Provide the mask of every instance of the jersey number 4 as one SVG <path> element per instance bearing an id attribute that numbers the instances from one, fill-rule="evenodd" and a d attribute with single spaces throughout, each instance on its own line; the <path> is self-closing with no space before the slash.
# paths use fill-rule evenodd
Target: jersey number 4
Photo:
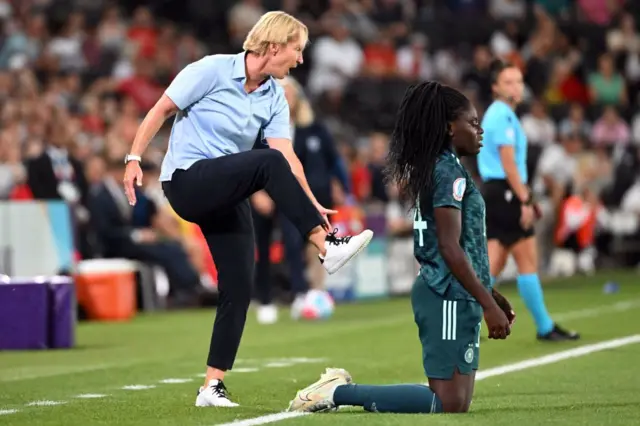
<path id="1" fill-rule="evenodd" d="M 418 242 L 420 247 L 424 247 L 424 235 L 423 231 L 427 231 L 427 222 L 423 218 L 420 211 L 420 199 L 416 203 L 416 208 L 413 225 L 413 229 L 418 232 L 418 236 L 419 238 Z"/>

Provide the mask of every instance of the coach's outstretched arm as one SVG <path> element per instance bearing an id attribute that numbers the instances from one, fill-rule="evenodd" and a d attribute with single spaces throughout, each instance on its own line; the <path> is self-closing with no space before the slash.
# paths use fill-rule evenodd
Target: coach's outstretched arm
<path id="1" fill-rule="evenodd" d="M 159 130 L 163 124 L 165 120 L 177 113 L 179 109 L 175 103 L 164 93 L 161 97 L 147 114 L 139 127 L 134 139 L 130 155 L 141 157 L 151 140 Z M 142 180 L 143 174 L 140 165 L 138 161 L 133 160 L 127 163 L 124 179 L 125 192 L 130 204 L 134 205 L 136 201 L 136 197 L 134 187 L 134 180 L 138 186 L 142 185 Z"/>
<path id="2" fill-rule="evenodd" d="M 466 255 L 459 243 L 462 231 L 461 216 L 460 210 L 449 207 L 435 207 L 434 212 L 434 217 L 436 224 L 436 231 L 438 243 L 438 249 L 451 272 L 462 285 L 476 300 L 482 306 L 489 331 L 489 338 L 504 339 L 510 334 L 510 326 L 508 318 L 496 302 L 493 297 L 481 283 L 468 260 Z"/>
<path id="3" fill-rule="evenodd" d="M 275 149 L 281 152 L 289 164 L 292 172 L 314 205 L 323 217 L 325 221 L 325 229 L 330 230 L 330 224 L 327 215 L 337 213 L 337 211 L 328 209 L 319 204 L 313 193 L 307 181 L 302 163 L 294 151 L 292 140 L 281 136 L 284 134 L 290 134 L 290 109 L 285 94 L 284 89 L 280 87 L 274 101 L 273 108 L 274 114 L 270 121 L 264 128 L 264 134 L 268 144 L 271 149 Z"/>

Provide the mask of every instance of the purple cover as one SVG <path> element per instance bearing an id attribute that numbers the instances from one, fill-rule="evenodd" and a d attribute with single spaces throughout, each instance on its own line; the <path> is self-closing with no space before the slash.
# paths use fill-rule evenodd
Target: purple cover
<path id="1" fill-rule="evenodd" d="M 49 292 L 49 348 L 70 348 L 74 346 L 75 340 L 76 308 L 75 289 L 74 282 L 70 277 L 60 276 L 50 277 L 48 288 Z"/>
<path id="2" fill-rule="evenodd" d="M 368 214 L 365 219 L 365 227 L 373 231 L 374 233 L 374 237 L 378 238 L 382 237 L 386 235 L 386 218 L 384 214 Z"/>
<path id="3" fill-rule="evenodd" d="M 48 305 L 48 289 L 42 278 L 16 278 L 0 281 L 0 350 L 13 349 L 21 350 L 30 349 L 46 349 L 48 345 L 48 316 L 49 312 Z"/>

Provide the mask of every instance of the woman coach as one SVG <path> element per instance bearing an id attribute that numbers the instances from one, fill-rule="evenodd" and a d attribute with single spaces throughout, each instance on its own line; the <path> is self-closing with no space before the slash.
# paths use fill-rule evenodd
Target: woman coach
<path id="1" fill-rule="evenodd" d="M 210 55 L 189 65 L 179 73 L 143 121 L 135 137 L 131 152 L 125 159 L 127 166 L 124 178 L 125 191 L 130 202 L 135 204 L 134 181 L 140 186 L 142 175 L 140 167 L 141 155 L 166 118 L 176 114 L 160 176 L 164 192 L 173 209 L 184 219 L 200 226 L 218 270 L 219 303 L 210 344 L 205 383 L 198 393 L 195 406 L 238 406 L 230 401 L 223 381 L 225 372 L 232 368 L 240 342 L 250 301 L 254 272 L 254 233 L 248 197 L 263 188 L 274 201 L 276 206 L 319 251 L 320 260 L 329 273 L 334 273 L 367 245 L 373 234 L 369 230 L 352 237 L 337 238 L 334 233 L 327 233 L 330 225 L 326 216 L 335 212 L 320 205 L 310 190 L 301 164 L 292 147 L 289 123 L 289 110 L 283 89 L 274 81 L 284 77 L 302 61 L 302 52 L 308 40 L 308 30 L 302 23 L 284 12 L 269 12 L 263 16 L 248 34 L 241 53 L 233 55 Z M 271 149 L 251 150 L 259 134 L 266 139 Z"/>

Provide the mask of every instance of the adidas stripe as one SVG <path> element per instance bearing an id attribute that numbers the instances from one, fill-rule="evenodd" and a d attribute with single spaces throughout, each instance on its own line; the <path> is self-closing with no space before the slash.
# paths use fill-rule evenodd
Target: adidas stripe
<path id="1" fill-rule="evenodd" d="M 456 340 L 457 320 L 457 301 L 443 300 L 442 317 L 442 340 Z"/>

